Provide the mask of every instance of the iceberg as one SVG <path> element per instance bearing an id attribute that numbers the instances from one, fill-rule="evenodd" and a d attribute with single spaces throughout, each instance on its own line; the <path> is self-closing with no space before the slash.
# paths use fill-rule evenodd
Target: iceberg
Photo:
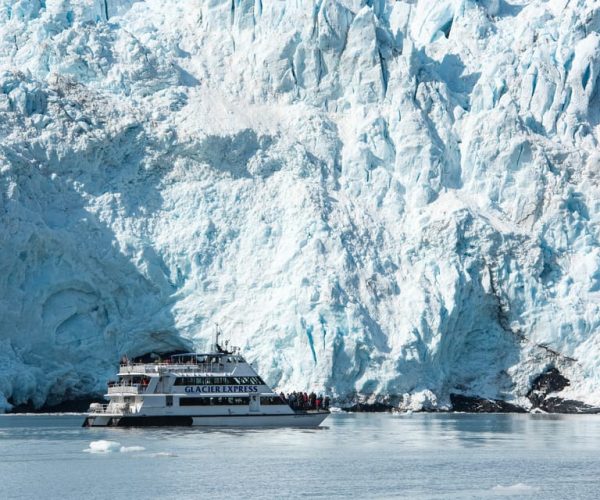
<path id="1" fill-rule="evenodd" d="M 0 0 L 0 410 L 27 403 L 37 407 L 102 393 L 121 356 L 207 348 L 216 322 L 279 391 L 310 387 L 330 394 L 339 403 L 382 401 L 411 410 L 449 408 L 452 394 L 507 401 L 530 409 L 532 384 L 545 374 L 559 372 L 569 383 L 547 387 L 546 395 L 600 406 L 600 86 L 600 10 L 593 0 L 206 0 L 198 3 L 169 0 Z"/>

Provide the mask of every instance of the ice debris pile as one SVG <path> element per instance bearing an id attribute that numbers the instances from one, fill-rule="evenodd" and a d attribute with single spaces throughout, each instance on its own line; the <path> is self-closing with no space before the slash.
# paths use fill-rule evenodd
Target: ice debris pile
<path id="1" fill-rule="evenodd" d="M 272 385 L 282 390 L 305 387 L 326 391 L 340 401 L 388 401 L 410 409 L 447 407 L 452 394 L 476 395 L 528 406 L 532 380 L 548 370 L 557 370 L 571 382 L 559 396 L 600 404 L 600 147 L 600 9 L 597 2 L 580 0 L 200 0 L 0 0 L 0 408 L 29 401 L 36 406 L 102 392 L 121 355 L 207 347 L 216 321 Z"/>

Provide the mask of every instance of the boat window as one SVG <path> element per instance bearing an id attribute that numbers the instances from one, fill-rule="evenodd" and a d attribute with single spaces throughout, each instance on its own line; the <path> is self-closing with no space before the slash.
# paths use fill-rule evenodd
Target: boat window
<path id="1" fill-rule="evenodd" d="M 189 397 L 191 398 L 180 398 L 179 401 L 180 406 L 205 406 L 210 405 L 210 398 L 206 397 L 201 397 L 193 398 Z"/>
<path id="2" fill-rule="evenodd" d="M 181 397 L 179 401 L 180 406 L 210 406 L 237 405 L 248 405 L 249 401 L 249 397 Z"/>
<path id="3" fill-rule="evenodd" d="M 180 377 L 176 378 L 175 383 L 174 385 L 178 386 L 189 385 L 194 385 L 196 380 L 192 377 Z"/>
<path id="4" fill-rule="evenodd" d="M 247 405 L 249 401 L 249 397 L 214 397 L 210 399 L 212 399 L 214 405 Z"/>
<path id="5" fill-rule="evenodd" d="M 167 395 L 166 398 L 166 406 L 173 406 L 173 396 L 171 395 Z"/>
<path id="6" fill-rule="evenodd" d="M 261 399 L 261 405 L 282 405 L 287 404 L 278 396 L 263 396 L 259 399 Z"/>
<path id="7" fill-rule="evenodd" d="M 229 385 L 233 386 L 238 385 L 265 385 L 264 381 L 259 377 L 253 376 L 255 377 L 177 377 L 174 384 L 176 386 L 210 385 Z"/>

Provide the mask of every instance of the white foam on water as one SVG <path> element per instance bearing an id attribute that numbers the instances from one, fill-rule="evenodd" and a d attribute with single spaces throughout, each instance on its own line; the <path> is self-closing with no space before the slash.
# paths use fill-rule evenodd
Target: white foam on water
<path id="1" fill-rule="evenodd" d="M 177 457 L 178 455 L 174 453 L 170 452 L 160 452 L 152 454 L 152 457 Z"/>
<path id="2" fill-rule="evenodd" d="M 128 453 L 145 451 L 145 448 L 141 446 L 120 446 L 122 447 L 118 450 L 122 453 Z"/>
<path id="3" fill-rule="evenodd" d="M 90 442 L 89 446 L 90 447 L 82 451 L 90 453 L 108 453 L 116 451 L 121 447 L 121 444 L 118 442 L 106 440 L 99 440 Z"/>
<path id="4" fill-rule="evenodd" d="M 506 486 L 498 485 L 492 488 L 492 491 L 499 494 L 515 494 L 532 493 L 540 491 L 540 488 L 532 486 L 522 483 L 517 483 L 510 485 Z"/>

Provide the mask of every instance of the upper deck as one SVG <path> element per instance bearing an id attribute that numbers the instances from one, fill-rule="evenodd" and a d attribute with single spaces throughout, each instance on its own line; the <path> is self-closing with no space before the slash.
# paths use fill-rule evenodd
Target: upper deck
<path id="1" fill-rule="evenodd" d="M 214 353 L 206 354 L 189 353 L 174 355 L 166 360 L 161 360 L 151 363 L 121 363 L 119 369 L 119 375 L 127 375 L 136 374 L 145 375 L 169 373 L 196 374 L 231 373 L 238 372 L 241 368 L 243 372 L 254 373 L 254 371 L 241 355 L 228 353 Z"/>

